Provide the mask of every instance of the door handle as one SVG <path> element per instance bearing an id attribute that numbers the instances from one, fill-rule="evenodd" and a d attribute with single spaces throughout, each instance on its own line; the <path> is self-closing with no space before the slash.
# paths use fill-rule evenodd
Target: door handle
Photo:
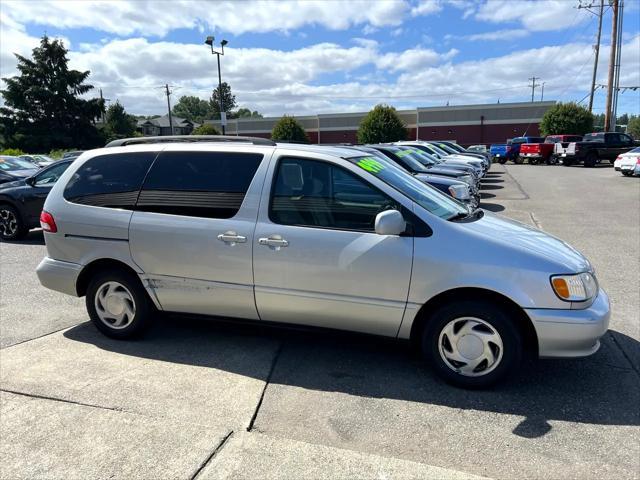
<path id="1" fill-rule="evenodd" d="M 245 243 L 247 239 L 245 236 L 238 235 L 235 231 L 228 231 L 224 233 L 217 236 L 218 240 L 219 240 L 232 246 L 238 243 Z"/>
<path id="2" fill-rule="evenodd" d="M 273 249 L 278 250 L 283 247 L 287 247 L 290 243 L 279 235 L 272 235 L 267 238 L 259 238 L 258 242 L 260 245 L 264 245 L 268 246 Z"/>

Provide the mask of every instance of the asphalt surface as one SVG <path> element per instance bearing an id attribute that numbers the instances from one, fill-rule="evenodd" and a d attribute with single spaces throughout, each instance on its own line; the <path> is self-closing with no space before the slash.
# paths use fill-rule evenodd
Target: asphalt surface
<path id="1" fill-rule="evenodd" d="M 45 252 L 41 232 L 32 232 L 27 242 L 0 244 L 0 478 L 475 478 L 640 478 L 640 179 L 623 177 L 608 166 L 592 169 L 559 166 L 495 165 L 482 185 L 483 207 L 536 226 L 573 244 L 593 262 L 600 282 L 612 299 L 613 317 L 600 351 L 587 359 L 542 361 L 524 367 L 514 379 L 489 391 L 469 392 L 447 386 L 400 342 L 348 334 L 288 331 L 226 322 L 206 322 L 162 317 L 143 340 L 122 343 L 102 337 L 87 321 L 83 299 L 67 297 L 41 288 L 33 271 Z"/>

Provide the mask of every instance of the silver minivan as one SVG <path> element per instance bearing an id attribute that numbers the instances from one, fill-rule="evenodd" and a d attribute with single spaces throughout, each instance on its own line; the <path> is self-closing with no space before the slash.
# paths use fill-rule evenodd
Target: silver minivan
<path id="1" fill-rule="evenodd" d="M 117 140 L 105 148 L 86 152 L 68 168 L 49 194 L 41 218 L 48 253 L 36 270 L 43 286 L 85 299 L 89 316 L 98 329 L 112 338 L 128 338 L 142 333 L 159 310 L 346 330 L 411 340 L 444 379 L 462 387 L 485 387 L 517 369 L 524 355 L 542 357 L 579 357 L 595 353 L 610 321 L 609 301 L 587 259 L 566 243 L 532 227 L 480 210 L 472 211 L 391 164 L 357 150 L 334 147 L 276 144 L 267 140 L 236 137 L 163 137 Z"/>

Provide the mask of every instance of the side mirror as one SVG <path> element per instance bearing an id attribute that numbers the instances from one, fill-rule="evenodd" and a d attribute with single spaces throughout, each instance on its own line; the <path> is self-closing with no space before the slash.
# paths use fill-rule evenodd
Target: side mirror
<path id="1" fill-rule="evenodd" d="M 380 235 L 399 235 L 406 231 L 406 222 L 401 213 L 397 210 L 387 210 L 378 214 L 375 219 L 375 232 Z"/>
<path id="2" fill-rule="evenodd" d="M 28 185 L 33 186 L 34 186 L 36 182 L 36 178 L 34 177 L 30 177 L 25 180 L 25 181 Z"/>

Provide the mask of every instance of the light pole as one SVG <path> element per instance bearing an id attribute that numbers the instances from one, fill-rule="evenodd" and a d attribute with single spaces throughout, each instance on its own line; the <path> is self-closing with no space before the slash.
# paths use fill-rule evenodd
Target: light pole
<path id="1" fill-rule="evenodd" d="M 222 97 L 220 57 L 220 56 L 224 54 L 224 46 L 229 42 L 223 39 L 220 43 L 221 51 L 219 52 L 214 50 L 213 47 L 214 40 L 214 36 L 207 36 L 205 43 L 211 47 L 211 53 L 217 55 L 218 77 L 219 83 L 218 87 L 219 99 L 220 116 L 222 131 L 223 136 L 226 132 L 225 130 L 226 122 L 226 112 L 224 112 L 223 98 Z"/>

